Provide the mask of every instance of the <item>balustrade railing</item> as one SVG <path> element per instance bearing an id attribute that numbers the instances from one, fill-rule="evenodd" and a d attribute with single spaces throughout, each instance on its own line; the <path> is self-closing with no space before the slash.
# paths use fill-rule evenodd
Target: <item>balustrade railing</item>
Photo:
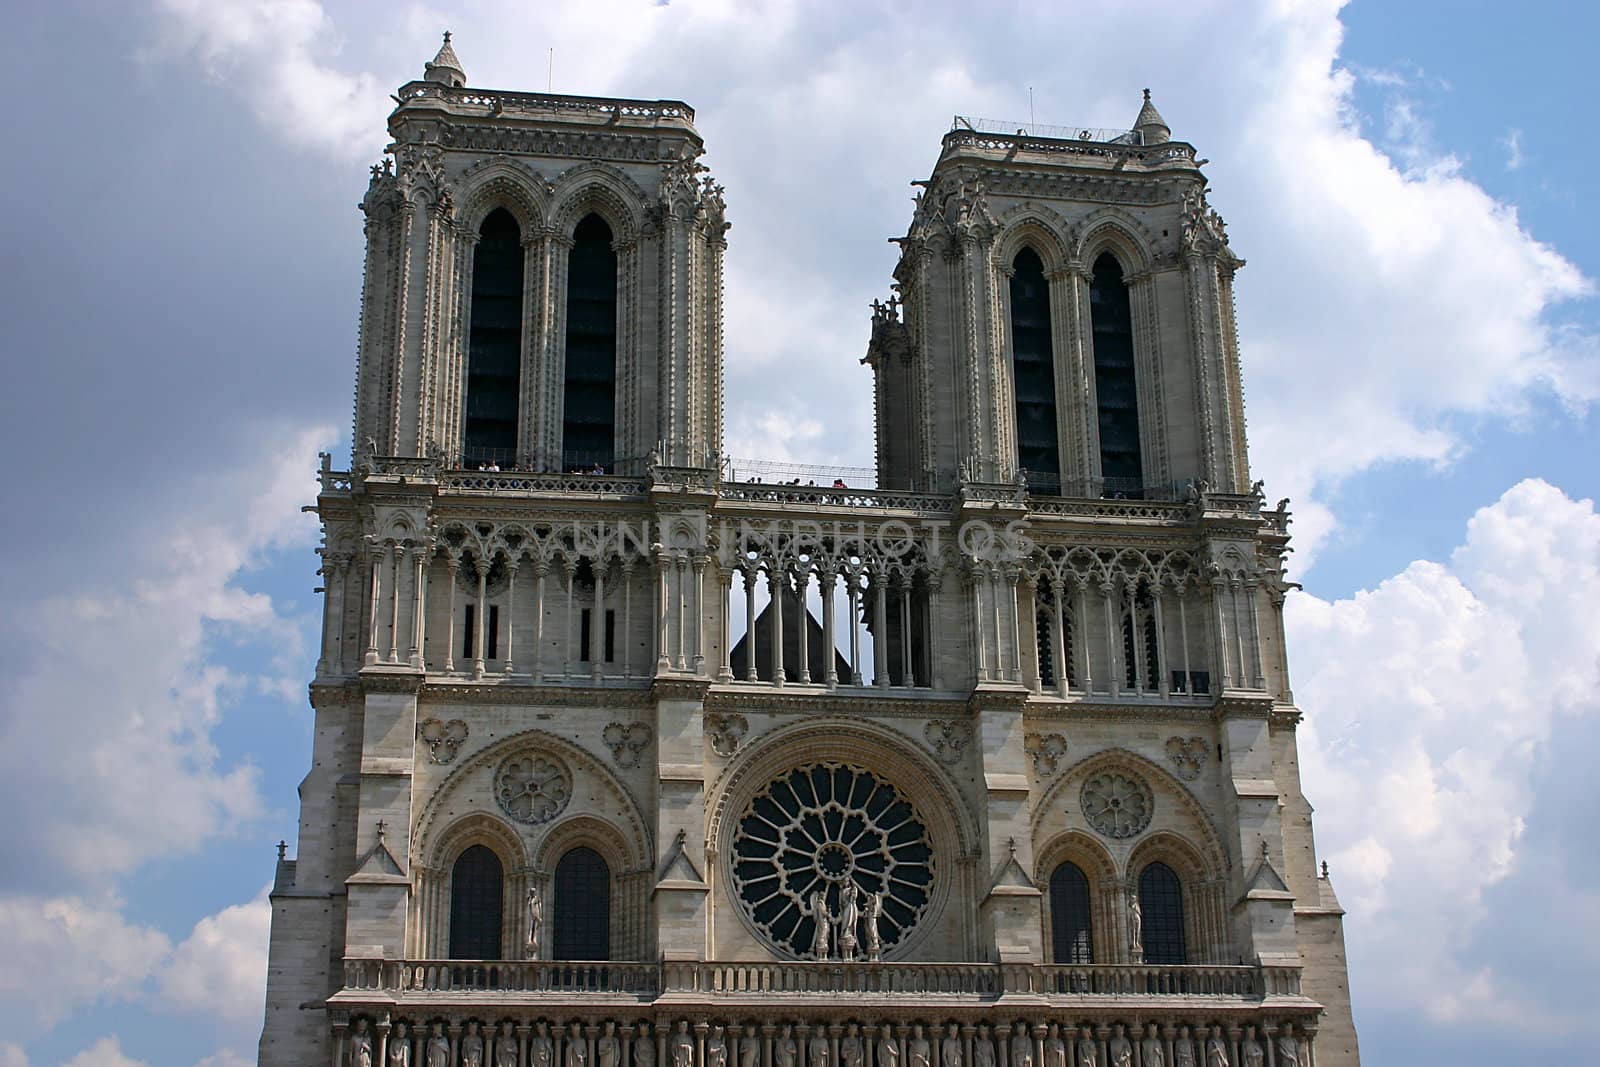
<path id="1" fill-rule="evenodd" d="M 1062 965 L 958 963 L 881 963 L 833 961 L 761 962 L 682 961 L 648 962 L 606 961 L 479 961 L 346 959 L 344 990 L 403 995 L 439 993 L 609 995 L 649 1000 L 664 993 L 746 997 L 843 996 L 898 996 L 993 1000 L 1012 993 L 1070 998 L 1120 996 L 1183 997 L 1224 997 L 1248 1000 L 1301 994 L 1299 968 L 1207 965 Z"/>

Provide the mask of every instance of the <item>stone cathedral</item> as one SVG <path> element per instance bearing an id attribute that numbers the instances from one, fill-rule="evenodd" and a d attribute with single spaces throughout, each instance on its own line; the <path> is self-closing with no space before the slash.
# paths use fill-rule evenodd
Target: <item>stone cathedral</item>
<path id="1" fill-rule="evenodd" d="M 861 384 L 875 389 L 876 470 L 854 477 L 740 468 L 721 454 L 725 207 L 686 103 L 471 89 L 448 37 L 423 77 L 397 90 L 389 149 L 362 202 L 366 241 L 351 471 L 320 470 L 322 645 L 310 694 L 316 724 L 294 858 L 279 846 L 260 1064 L 278 1067 L 1325 1067 L 1357 1064 L 1339 904 L 1318 857 L 1299 771 L 1283 626 L 1287 505 L 1268 508 L 1248 465 L 1232 281 L 1240 267 L 1191 145 L 1175 139 L 1147 93 L 1132 130 L 1089 130 L 956 119 L 917 195 L 888 296 L 872 303 Z"/>

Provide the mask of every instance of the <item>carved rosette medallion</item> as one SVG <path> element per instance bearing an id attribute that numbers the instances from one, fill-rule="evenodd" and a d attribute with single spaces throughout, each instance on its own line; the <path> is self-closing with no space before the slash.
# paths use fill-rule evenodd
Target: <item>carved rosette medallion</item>
<path id="1" fill-rule="evenodd" d="M 495 796 L 500 807 L 512 818 L 520 822 L 538 824 L 547 822 L 564 810 L 572 795 L 572 779 L 568 768 L 552 755 L 544 752 L 527 752 L 507 758 L 495 774 Z"/>
<path id="2" fill-rule="evenodd" d="M 1166 749 L 1169 759 L 1173 763 L 1178 777 L 1191 782 L 1199 776 L 1209 747 L 1204 737 L 1194 736 L 1186 739 L 1178 736 L 1172 736 L 1166 743 Z"/>
<path id="3" fill-rule="evenodd" d="M 820 763 L 787 772 L 758 793 L 738 822 L 732 845 L 732 874 L 741 909 L 761 935 L 779 951 L 800 958 L 815 958 L 816 932 L 814 901 L 819 892 L 836 935 L 842 921 L 841 892 L 848 883 L 856 886 L 856 932 L 860 944 L 868 944 L 866 926 L 876 910 L 878 937 L 885 952 L 906 937 L 926 913 L 934 883 L 934 859 L 928 832 L 920 815 L 890 782 L 865 769 L 837 763 Z M 873 896 L 881 894 L 881 912 L 874 907 Z"/>
<path id="4" fill-rule="evenodd" d="M 603 741 L 610 749 L 616 762 L 623 768 L 633 768 L 639 765 L 641 755 L 650 742 L 652 731 L 648 724 L 642 723 L 625 724 L 618 722 L 612 722 L 606 726 L 603 735 Z"/>
<path id="5" fill-rule="evenodd" d="M 953 764 L 961 760 L 961 754 L 971 738 L 971 729 L 968 723 L 957 720 L 929 720 L 924 729 L 924 737 L 937 758 L 943 763 Z"/>
<path id="6" fill-rule="evenodd" d="M 731 757 L 748 731 L 748 721 L 742 714 L 731 713 L 707 713 L 704 718 L 705 731 L 712 748 L 717 755 L 724 757 Z"/>
<path id="7" fill-rule="evenodd" d="M 1104 836 L 1119 839 L 1131 837 L 1143 831 L 1149 824 L 1153 814 L 1153 796 L 1149 787 L 1143 780 L 1128 772 L 1108 771 L 1090 777 L 1083 785 L 1080 796 L 1081 809 L 1089 825 Z"/>

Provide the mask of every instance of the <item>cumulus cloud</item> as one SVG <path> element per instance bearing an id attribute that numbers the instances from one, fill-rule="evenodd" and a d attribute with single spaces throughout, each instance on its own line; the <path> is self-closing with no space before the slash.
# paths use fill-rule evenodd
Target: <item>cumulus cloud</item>
<path id="1" fill-rule="evenodd" d="M 1306 778 L 1313 783 L 1322 851 L 1330 856 L 1343 902 L 1360 920 L 1352 983 L 1366 1003 L 1400 1014 L 1419 1010 L 1435 1021 L 1543 1019 L 1556 1027 L 1578 1021 L 1550 1017 L 1527 970 L 1500 971 L 1469 950 L 1471 933 L 1492 919 L 1484 896 L 1524 862 L 1522 842 L 1540 783 L 1536 775 L 1558 716 L 1600 717 L 1600 618 L 1592 609 L 1600 595 L 1600 519 L 1591 500 L 1574 500 L 1542 480 L 1518 483 L 1469 522 L 1464 542 L 1445 563 L 1419 561 L 1371 590 L 1337 602 L 1299 594 L 1287 606 L 1298 699 L 1307 716 L 1301 735 Z M 1547 888 L 1554 897 L 1581 898 L 1584 891 L 1556 880 Z"/>
<path id="2" fill-rule="evenodd" d="M 61 1067 L 150 1067 L 145 1061 L 129 1057 L 122 1050 L 119 1038 L 113 1035 L 100 1038 L 92 1045 L 63 1063 Z"/>
<path id="3" fill-rule="evenodd" d="M 74 898 L 0 897 L 0 943 L 6 946 L 7 965 L 0 972 L 0 1018 L 9 1032 L 46 1030 L 81 1007 L 104 1000 L 121 998 L 133 992 L 170 950 L 170 941 L 159 931 L 127 922 L 117 910 Z"/>
<path id="4" fill-rule="evenodd" d="M 231 1049 L 222 1049 L 198 1062 L 194 1067 L 252 1067 L 256 1062 L 255 1058 L 241 1054 Z"/>
<path id="5" fill-rule="evenodd" d="M 22 1047 L 14 1043 L 8 1041 L 0 1043 L 0 1067 L 29 1067 L 29 1058 Z"/>
<path id="6" fill-rule="evenodd" d="M 253 1024 L 259 1025 L 263 1015 L 271 911 L 266 888 L 248 903 L 231 906 L 198 922 L 189 937 L 176 948 L 160 976 L 160 994 L 163 1005 L 212 1016 L 244 1029 Z"/>

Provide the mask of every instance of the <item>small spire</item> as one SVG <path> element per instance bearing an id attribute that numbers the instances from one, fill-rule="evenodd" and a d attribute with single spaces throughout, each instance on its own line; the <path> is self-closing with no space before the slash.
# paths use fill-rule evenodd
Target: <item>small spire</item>
<path id="1" fill-rule="evenodd" d="M 463 87 L 466 83 L 464 70 L 451 45 L 452 33 L 446 29 L 443 34 L 443 43 L 433 60 L 425 65 L 425 80 L 455 87 Z"/>
<path id="2" fill-rule="evenodd" d="M 1149 145 L 1164 143 L 1171 139 L 1171 130 L 1151 100 L 1151 91 L 1146 87 L 1143 91 L 1143 102 L 1133 128 L 1140 133 L 1144 144 Z"/>
<path id="3" fill-rule="evenodd" d="M 1321 863 L 1321 874 L 1323 879 L 1327 880 L 1329 876 L 1328 862 L 1324 859 Z"/>
<path id="4" fill-rule="evenodd" d="M 277 843 L 277 849 L 278 859 L 280 862 L 285 860 L 287 847 L 285 839 Z"/>

